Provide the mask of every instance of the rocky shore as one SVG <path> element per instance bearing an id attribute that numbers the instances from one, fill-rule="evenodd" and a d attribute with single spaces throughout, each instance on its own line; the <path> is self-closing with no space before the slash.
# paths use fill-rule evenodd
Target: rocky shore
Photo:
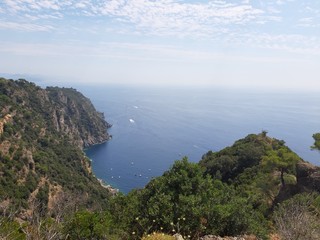
<path id="1" fill-rule="evenodd" d="M 97 178 L 102 187 L 106 188 L 112 195 L 117 195 L 115 194 L 119 193 L 119 189 L 115 188 L 110 185 L 105 183 L 102 179 Z"/>

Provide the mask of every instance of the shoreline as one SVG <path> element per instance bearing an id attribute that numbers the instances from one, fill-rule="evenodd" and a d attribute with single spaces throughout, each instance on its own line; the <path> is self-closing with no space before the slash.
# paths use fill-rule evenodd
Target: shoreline
<path id="1" fill-rule="evenodd" d="M 106 189 L 113 195 L 115 195 L 119 193 L 120 191 L 119 189 L 115 188 L 109 184 L 108 184 L 103 180 L 95 176 L 93 170 L 91 171 L 93 175 L 98 181 L 102 187 Z M 107 138 L 100 142 L 95 143 L 83 148 L 82 150 L 86 158 L 90 161 L 90 165 L 92 165 L 93 160 L 87 156 L 86 151 L 87 150 L 92 147 L 103 144 L 107 143 L 108 141 L 112 139 L 112 135 L 108 134 L 108 138 Z M 113 127 L 111 126 L 113 125 L 109 124 L 108 128 Z M 89 167 L 92 169 L 92 166 Z"/>
<path id="2" fill-rule="evenodd" d="M 107 189 L 112 195 L 115 195 L 119 193 L 120 192 L 119 189 L 113 187 L 109 184 L 108 184 L 101 179 L 96 177 L 102 187 Z"/>
<path id="3" fill-rule="evenodd" d="M 91 144 L 88 146 L 84 146 L 82 147 L 82 151 L 84 151 L 84 152 L 88 149 L 92 147 L 106 143 L 110 140 L 112 139 L 112 135 L 109 135 L 108 133 L 108 138 L 96 143 L 92 144 Z"/>

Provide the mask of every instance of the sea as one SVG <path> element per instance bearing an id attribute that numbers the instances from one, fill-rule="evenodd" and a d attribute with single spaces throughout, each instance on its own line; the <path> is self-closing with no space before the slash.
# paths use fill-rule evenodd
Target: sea
<path id="1" fill-rule="evenodd" d="M 282 140 L 303 159 L 316 165 L 320 165 L 320 152 L 310 148 L 313 143 L 312 135 L 320 130 L 320 94 L 315 92 L 301 92 L 269 91 L 261 89 L 250 90 L 240 89 L 208 88 L 189 88 L 125 86 L 112 86 L 99 87 L 78 87 L 77 89 L 90 99 L 97 110 L 104 113 L 106 120 L 113 126 L 107 131 L 112 135 L 112 139 L 105 143 L 91 147 L 85 151 L 87 155 L 92 161 L 93 171 L 97 178 L 126 194 L 133 189 L 142 188 L 153 178 L 161 175 L 171 167 L 175 161 L 186 157 L 192 162 L 198 162 L 208 150 L 217 151 L 233 144 L 236 140 L 243 138 L 249 134 L 267 131 L 269 136 Z"/>

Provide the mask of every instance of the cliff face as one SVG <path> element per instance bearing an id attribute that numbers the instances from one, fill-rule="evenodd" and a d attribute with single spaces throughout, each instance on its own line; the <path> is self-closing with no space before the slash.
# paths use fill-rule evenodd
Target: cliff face
<path id="1" fill-rule="evenodd" d="M 105 121 L 103 113 L 97 112 L 89 99 L 85 97 L 80 93 L 73 89 L 69 88 L 47 88 L 46 91 L 52 106 L 50 109 L 53 125 L 56 131 L 66 133 L 74 144 L 80 147 L 87 147 L 94 144 L 101 143 L 109 139 L 109 136 L 106 129 L 110 127 L 111 125 Z"/>
<path id="2" fill-rule="evenodd" d="M 82 204 L 95 203 L 103 204 L 109 193 L 104 189 L 93 175 L 90 168 L 90 161 L 84 156 L 82 149 L 91 145 L 101 143 L 111 138 L 106 129 L 111 126 L 106 122 L 102 113 L 97 112 L 90 100 L 74 89 L 53 87 L 43 89 L 25 80 L 9 80 L 0 78 L 0 202 L 0 208 L 3 201 L 21 205 L 26 211 L 30 208 L 30 204 L 36 199 L 42 202 L 47 206 L 55 204 L 53 199 L 61 199 L 61 194 L 68 192 L 68 196 L 82 199 Z"/>
<path id="3" fill-rule="evenodd" d="M 320 194 L 320 167 L 315 166 L 307 162 L 299 162 L 297 165 L 297 182 L 299 187 L 305 189 L 303 190 L 312 191 L 317 190 Z"/>
<path id="4" fill-rule="evenodd" d="M 7 117 L 13 114 L 13 105 L 17 104 L 26 110 L 35 111 L 35 115 L 39 115 L 46 121 L 44 130 L 48 129 L 53 130 L 68 136 L 72 143 L 81 148 L 90 146 L 91 145 L 101 143 L 109 139 L 109 136 L 107 130 L 111 125 L 105 121 L 103 113 L 97 112 L 90 100 L 74 89 L 68 88 L 49 87 L 45 89 L 42 89 L 24 80 L 14 81 L 5 81 L 3 78 L 1 88 L 3 89 L 2 94 L 8 97 L 12 100 L 12 104 L 3 107 L 1 113 L 4 116 L 2 121 L 7 121 Z M 34 116 L 30 116 L 31 120 Z"/>

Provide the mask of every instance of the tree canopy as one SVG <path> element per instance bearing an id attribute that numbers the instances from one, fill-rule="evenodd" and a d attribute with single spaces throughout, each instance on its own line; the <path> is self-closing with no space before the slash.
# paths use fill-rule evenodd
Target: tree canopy
<path id="1" fill-rule="evenodd" d="M 300 159 L 295 153 L 291 151 L 286 147 L 281 147 L 281 148 L 277 150 L 269 151 L 267 155 L 262 158 L 262 166 L 266 167 L 270 171 L 276 169 L 281 172 L 280 173 L 280 177 L 282 186 L 285 186 L 284 174 L 289 172 L 294 173 L 296 164 Z"/>
<path id="2" fill-rule="evenodd" d="M 320 150 L 320 133 L 316 133 L 312 135 L 314 136 L 313 137 L 315 141 L 313 146 L 311 147 L 314 149 Z"/>

